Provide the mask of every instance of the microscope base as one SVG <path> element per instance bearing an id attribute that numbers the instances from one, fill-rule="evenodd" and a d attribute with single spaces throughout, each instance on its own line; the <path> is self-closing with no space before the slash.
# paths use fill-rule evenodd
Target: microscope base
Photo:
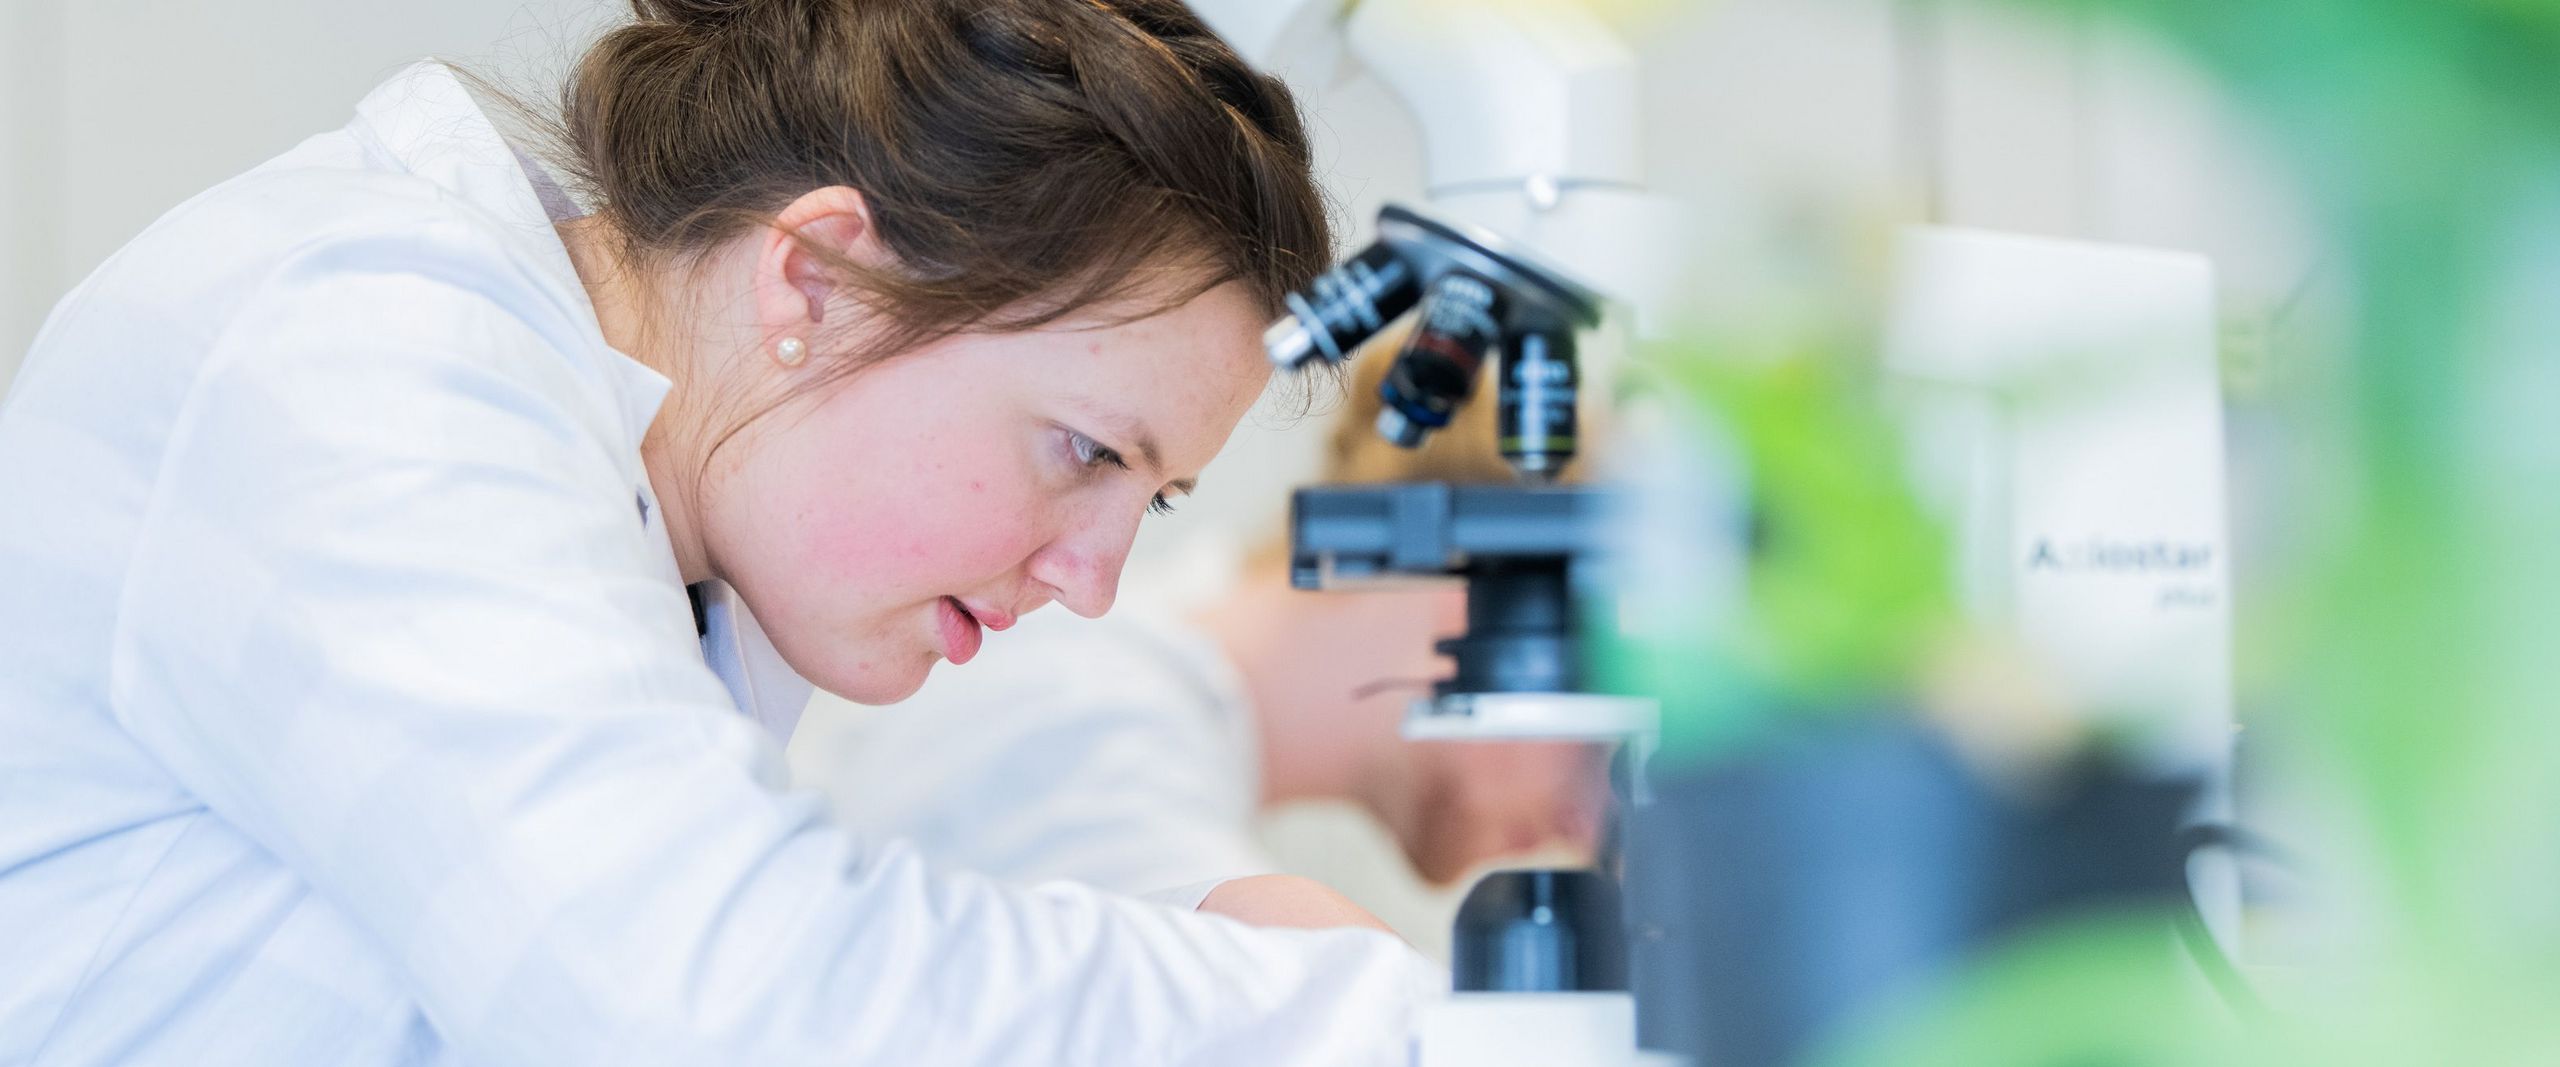
<path id="1" fill-rule="evenodd" d="M 1426 1011 L 1417 1036 L 1415 1067 L 1634 1067 L 1637 1063 L 1634 998 L 1621 992 L 1530 993 L 1460 993 Z"/>

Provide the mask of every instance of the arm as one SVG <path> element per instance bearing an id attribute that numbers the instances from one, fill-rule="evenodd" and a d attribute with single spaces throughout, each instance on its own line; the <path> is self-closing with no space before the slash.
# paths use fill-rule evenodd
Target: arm
<path id="1" fill-rule="evenodd" d="M 493 1064 L 581 1062 L 868 1063 L 1396 1062 L 1421 968 L 1375 934 L 1264 932 L 1061 887 L 1026 894 L 967 877 L 935 875 L 902 848 L 870 850 L 757 780 L 776 755 L 696 659 L 683 602 L 638 532 L 629 471 L 581 414 L 561 335 L 544 336 L 541 311 L 430 279 L 454 272 L 436 261 L 366 274 L 367 254 L 338 251 L 325 268 L 288 272 L 233 324 L 183 409 L 128 578 L 111 682 L 119 721 L 212 810 L 263 844 L 356 922 L 407 976 L 424 1011 L 464 1060 Z"/>
<path id="2" fill-rule="evenodd" d="M 1393 933 L 1384 923 L 1332 888 L 1306 878 L 1284 875 L 1265 875 L 1229 880 L 1212 889 L 1198 906 L 1200 911 L 1224 916 L 1257 927 L 1319 929 L 1355 927 Z"/>

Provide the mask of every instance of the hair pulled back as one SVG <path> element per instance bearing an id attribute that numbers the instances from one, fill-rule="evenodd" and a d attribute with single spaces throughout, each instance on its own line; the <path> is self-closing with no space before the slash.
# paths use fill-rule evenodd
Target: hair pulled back
<path id="1" fill-rule="evenodd" d="M 1251 68 L 1178 0 L 634 0 L 637 20 L 610 31 L 579 62 L 563 99 L 564 165 L 594 199 L 632 264 L 682 263 L 760 225 L 809 190 L 844 185 L 863 193 L 874 231 L 898 262 L 874 269 L 802 240 L 862 296 L 877 322 L 865 323 L 871 356 L 887 354 L 967 329 L 1029 329 L 1098 302 L 1141 293 L 1171 304 L 1233 279 L 1270 307 L 1326 265 L 1331 240 L 1302 124 L 1288 89 Z"/>

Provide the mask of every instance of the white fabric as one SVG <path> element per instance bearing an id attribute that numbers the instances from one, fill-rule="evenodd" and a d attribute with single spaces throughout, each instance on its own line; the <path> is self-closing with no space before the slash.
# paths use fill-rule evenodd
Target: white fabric
<path id="1" fill-rule="evenodd" d="M 1028 617 L 1014 631 L 989 635 L 986 663 L 933 677 L 918 694 L 896 705 L 870 709 L 822 696 L 789 748 L 794 779 L 825 791 L 841 820 L 860 829 L 905 838 L 936 861 L 1028 883 L 1061 878 L 1128 893 L 1276 870 L 1252 838 L 1260 783 L 1254 726 L 1241 684 L 1223 653 L 1202 634 L 1162 622 L 1116 615 L 1098 622 L 1057 613 Z"/>
<path id="2" fill-rule="evenodd" d="M 1138 899 L 1153 903 L 1175 907 L 1186 911 L 1197 910 L 1210 894 L 1223 885 L 1236 880 L 1232 877 L 1220 877 L 1171 888 L 1143 892 L 1136 895 Z"/>
<path id="3" fill-rule="evenodd" d="M 780 794 L 781 752 L 707 669 L 637 450 L 667 382 L 609 349 L 527 176 L 449 70 L 421 64 L 370 95 L 355 121 L 177 209 L 120 252 L 62 302 L 0 411 L 0 852 L 0 1064 L 1398 1064 L 1430 969 L 1382 934 L 1266 932 L 1070 886 L 1027 891 L 929 870 L 909 848 L 866 844 L 821 817 L 817 800 Z"/>
<path id="4" fill-rule="evenodd" d="M 783 659 L 742 601 L 724 582 L 704 582 L 702 594 L 703 656 L 730 694 L 733 703 L 780 740 L 789 740 L 815 688 L 795 673 Z"/>

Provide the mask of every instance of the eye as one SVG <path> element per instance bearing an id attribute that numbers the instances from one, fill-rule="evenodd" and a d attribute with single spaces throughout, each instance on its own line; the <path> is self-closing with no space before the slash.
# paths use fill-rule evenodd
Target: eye
<path id="1" fill-rule="evenodd" d="M 1070 430 L 1066 432 L 1070 451 L 1078 465 L 1092 470 L 1107 465 L 1124 471 L 1130 469 L 1124 458 L 1119 453 L 1084 434 Z"/>
<path id="2" fill-rule="evenodd" d="M 1090 470 L 1109 466 L 1125 472 L 1131 469 L 1123 456 L 1115 450 L 1080 432 L 1068 430 L 1066 434 L 1071 455 L 1080 467 Z M 1155 515 L 1169 515 L 1175 510 L 1173 503 L 1160 491 L 1151 498 L 1147 511 Z"/>

